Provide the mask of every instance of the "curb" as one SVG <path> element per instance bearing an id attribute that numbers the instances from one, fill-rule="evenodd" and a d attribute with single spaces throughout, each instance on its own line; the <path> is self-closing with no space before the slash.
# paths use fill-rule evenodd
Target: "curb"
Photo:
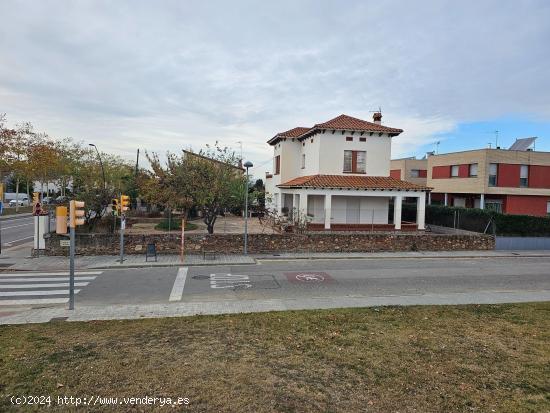
<path id="1" fill-rule="evenodd" d="M 170 263 L 153 265 L 147 264 L 116 265 L 107 265 L 89 266 L 85 268 L 91 270 L 94 269 L 120 269 L 143 268 L 157 268 L 180 267 L 184 266 L 187 267 L 201 266 L 224 265 L 256 265 L 257 263 L 255 259 L 254 262 L 245 262 L 241 263 L 222 261 L 218 262 L 214 261 L 210 263 Z"/>
<path id="2" fill-rule="evenodd" d="M 550 254 L 534 254 L 532 255 L 487 255 L 483 256 L 479 255 L 471 255 L 455 256 L 451 255 L 439 256 L 394 256 L 396 257 L 388 256 L 364 257 L 347 256 L 339 257 L 255 257 L 255 260 L 260 261 L 285 261 L 308 260 L 362 260 L 393 259 L 391 260 L 400 259 L 480 259 L 503 258 L 550 258 Z"/>

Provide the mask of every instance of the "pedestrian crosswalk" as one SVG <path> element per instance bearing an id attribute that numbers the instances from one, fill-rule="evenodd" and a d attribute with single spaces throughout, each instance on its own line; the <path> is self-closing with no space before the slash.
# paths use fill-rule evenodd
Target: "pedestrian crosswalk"
<path id="1" fill-rule="evenodd" d="M 68 303 L 69 299 L 69 276 L 68 272 L 31 272 L 23 273 L 15 272 L 13 273 L 0 273 L 0 306 L 31 305 L 58 304 Z M 86 286 L 103 272 L 101 271 L 77 271 L 75 274 L 75 294 L 79 293 L 82 287 Z"/>

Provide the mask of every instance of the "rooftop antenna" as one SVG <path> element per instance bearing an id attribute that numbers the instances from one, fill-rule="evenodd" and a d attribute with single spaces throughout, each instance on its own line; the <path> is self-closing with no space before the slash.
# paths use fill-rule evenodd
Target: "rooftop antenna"
<path id="1" fill-rule="evenodd" d="M 490 142 L 488 142 L 489 148 L 490 150 L 492 147 L 492 143 Z"/>
<path id="2" fill-rule="evenodd" d="M 498 143 L 499 131 L 497 130 L 494 131 L 495 137 L 495 148 L 499 149 L 498 148 Z"/>
<path id="3" fill-rule="evenodd" d="M 435 143 L 436 147 L 435 154 L 437 155 L 439 153 L 439 149 L 440 141 L 438 141 Z"/>

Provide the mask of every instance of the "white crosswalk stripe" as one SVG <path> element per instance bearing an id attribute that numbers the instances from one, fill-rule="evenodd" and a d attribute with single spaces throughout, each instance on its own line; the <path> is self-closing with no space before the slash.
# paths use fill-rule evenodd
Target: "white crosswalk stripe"
<path id="1" fill-rule="evenodd" d="M 69 299 L 69 276 L 68 272 L 12 272 L 10 273 L 0 273 L 0 306 L 60 304 L 67 303 Z M 83 287 L 87 286 L 98 275 L 102 274 L 102 271 L 77 271 L 75 274 L 75 288 L 75 294 L 79 293 Z"/>

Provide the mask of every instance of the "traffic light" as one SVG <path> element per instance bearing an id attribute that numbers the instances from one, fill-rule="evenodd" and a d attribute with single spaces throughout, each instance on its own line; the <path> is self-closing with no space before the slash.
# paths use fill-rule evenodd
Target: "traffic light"
<path id="1" fill-rule="evenodd" d="M 112 210 L 114 215 L 117 215 L 119 211 L 120 207 L 119 204 L 119 200 L 117 199 L 113 199 L 112 202 Z"/>
<path id="2" fill-rule="evenodd" d="M 129 209 L 130 201 L 130 197 L 126 195 L 121 195 L 120 204 L 121 213 L 122 212 L 124 212 L 128 210 Z"/>
<path id="3" fill-rule="evenodd" d="M 84 208 L 85 204 L 83 201 L 79 201 L 72 200 L 70 203 L 70 215 L 69 224 L 71 228 L 75 228 L 80 225 L 84 225 L 85 221 L 84 217 L 85 213 Z"/>
<path id="4" fill-rule="evenodd" d="M 56 209 L 56 233 L 59 234 L 66 234 L 67 232 L 67 207 L 65 206 L 57 206 Z"/>
<path id="5" fill-rule="evenodd" d="M 33 204 L 36 204 L 40 202 L 39 195 L 39 193 L 37 192 L 33 192 Z"/>

